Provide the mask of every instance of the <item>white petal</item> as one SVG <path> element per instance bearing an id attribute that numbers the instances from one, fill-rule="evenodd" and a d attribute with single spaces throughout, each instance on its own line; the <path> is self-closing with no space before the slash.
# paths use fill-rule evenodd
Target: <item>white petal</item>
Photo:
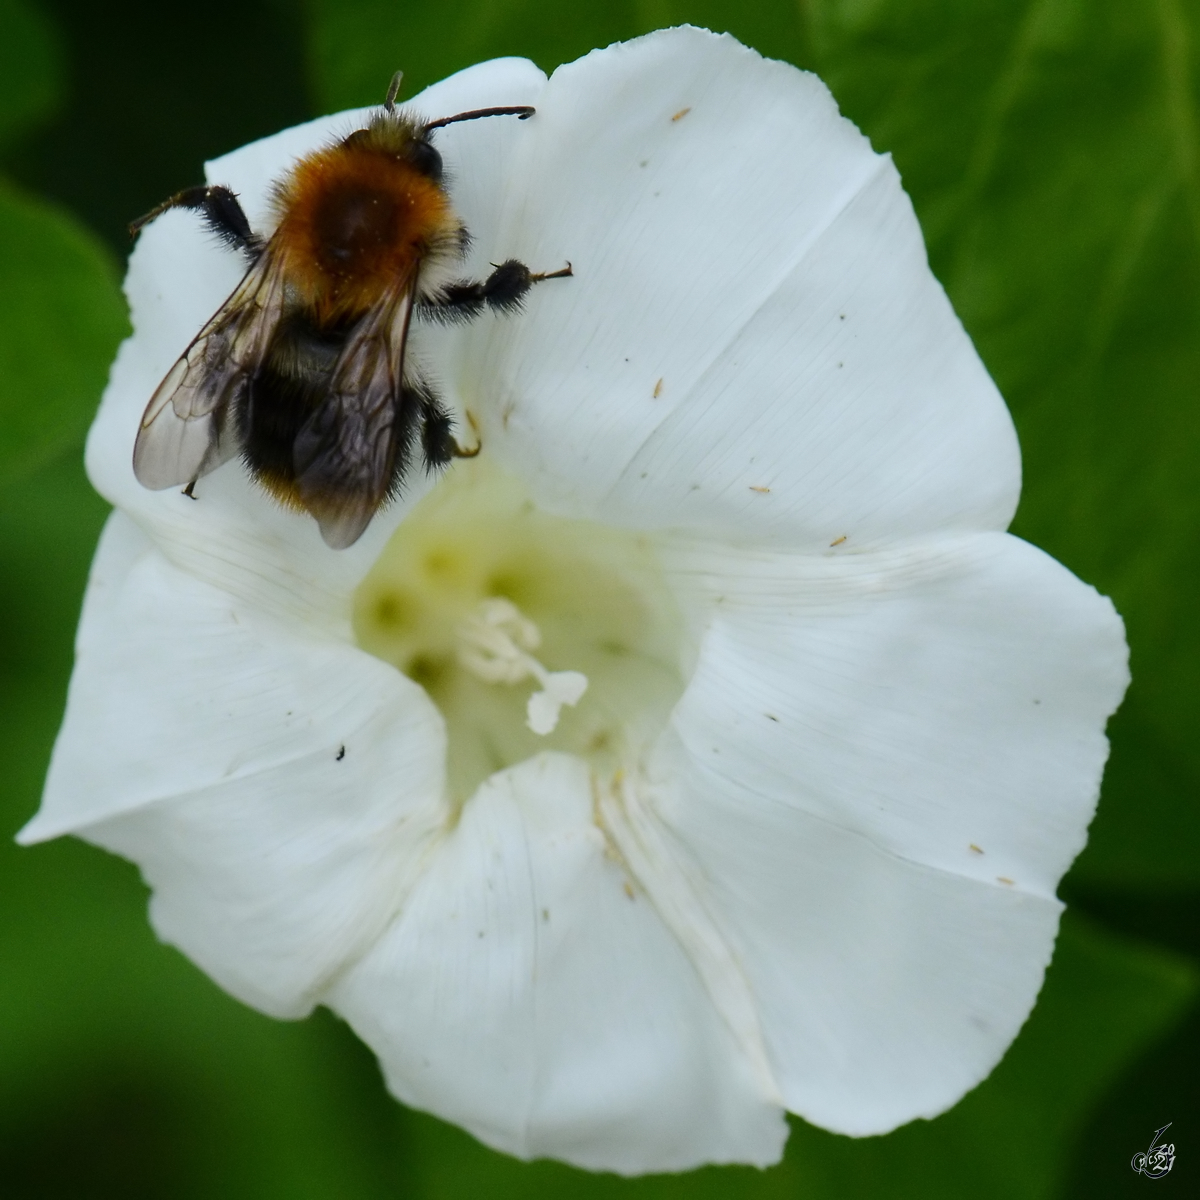
<path id="1" fill-rule="evenodd" d="M 343 750 L 321 742 L 303 758 L 79 829 L 79 836 L 137 863 L 151 891 L 150 920 L 160 939 L 179 948 L 232 995 L 278 1018 L 305 1016 L 344 969 L 367 952 L 402 905 L 446 821 L 439 799 L 439 772 L 396 749 L 404 744 L 389 714 L 355 731 Z"/>
<path id="2" fill-rule="evenodd" d="M 598 52 L 557 71 L 544 91 L 518 166 L 525 182 L 505 210 L 506 248 L 543 271 L 571 259 L 576 277 L 539 284 L 522 317 L 463 333 L 469 353 L 457 383 L 463 395 L 486 395 L 484 444 L 524 477 L 541 502 L 564 512 L 640 526 L 682 526 L 821 546 L 846 533 L 860 542 L 930 530 L 1004 528 L 1015 507 L 1020 472 L 1015 435 L 1001 400 L 927 265 L 919 227 L 889 159 L 875 154 L 816 78 L 703 31 L 677 28 Z"/>
<path id="3" fill-rule="evenodd" d="M 264 616 L 170 566 L 128 519 L 116 513 L 102 538 L 85 607 L 66 715 L 53 756 L 41 810 L 20 837 L 28 843 L 73 831 L 138 861 L 154 891 L 155 927 L 237 995 L 271 1012 L 293 1015 L 306 1009 L 337 967 L 360 951 L 394 912 L 426 840 L 447 819 L 443 806 L 445 734 L 442 720 L 422 690 L 388 666 L 345 644 Z"/>
<path id="4" fill-rule="evenodd" d="M 768 1054 L 787 1108 L 824 1128 L 856 1136 L 884 1133 L 914 1118 L 938 1115 L 986 1077 L 1018 1032 L 1034 1002 L 1052 951 L 1061 906 L 1057 901 L 949 875 L 893 857 L 868 840 L 795 809 L 763 801 L 695 760 L 675 775 L 683 795 L 668 818 L 711 882 L 710 903 L 724 915 L 727 935 L 755 993 Z"/>
<path id="5" fill-rule="evenodd" d="M 143 231 L 132 255 L 125 285 L 135 330 L 120 351 L 87 446 L 88 474 L 99 492 L 147 528 L 172 560 L 218 586 L 242 591 L 253 578 L 260 602 L 264 592 L 316 594 L 319 602 L 340 612 L 403 515 L 431 483 L 414 471 L 404 500 L 379 516 L 358 544 L 346 551 L 329 551 L 309 516 L 286 511 L 251 484 L 241 463 L 235 459 L 199 482 L 195 504 L 176 490 L 151 492 L 137 484 L 132 471 L 132 446 L 142 412 L 162 377 L 241 279 L 245 262 L 206 232 L 198 214 L 177 210 L 164 214 Z M 245 147 L 207 165 L 208 180 L 229 185 L 237 192 L 254 227 L 267 228 L 269 187 L 298 157 L 357 127 L 368 110 L 316 120 Z M 440 115 L 497 104 L 522 104 L 536 100 L 545 78 L 533 64 L 521 59 L 500 59 L 468 69 L 428 89 L 412 102 L 415 110 Z M 511 117 L 441 130 L 435 137 L 453 175 L 463 146 L 468 146 L 473 193 L 494 196 L 500 191 L 506 157 L 522 123 Z M 490 125 L 491 138 L 480 137 L 473 128 Z M 423 331 L 417 330 L 413 349 L 420 356 Z"/>
<path id="6" fill-rule="evenodd" d="M 991 883 L 999 875 L 1047 898 L 1084 843 L 1108 747 L 1102 730 L 1129 682 L 1122 624 L 1110 603 L 1041 551 L 1009 535 L 988 534 L 923 544 L 884 553 L 813 558 L 679 547 L 671 556 L 673 579 L 709 616 L 698 665 L 673 721 L 689 751 L 750 791 L 865 835 L 899 856 Z"/>
<path id="7" fill-rule="evenodd" d="M 402 1099 L 463 1125 L 486 1143 L 524 1158 L 547 1156 L 621 1173 L 682 1169 L 706 1161 L 774 1162 L 781 1152 L 786 1127 L 713 1008 L 693 967 L 648 902 L 612 857 L 592 818 L 592 798 L 585 764 L 562 754 L 544 754 L 490 779 L 471 801 L 396 924 L 335 990 L 331 1000 L 382 1058 L 390 1088 Z"/>
<path id="8" fill-rule="evenodd" d="M 336 748 L 385 716 L 411 737 L 428 763 L 438 763 L 444 751 L 441 718 L 423 690 L 386 664 L 312 627 L 268 616 L 173 568 L 120 512 L 112 517 L 99 549 L 77 641 L 76 660 L 65 720 L 51 764 L 42 812 L 29 829 L 29 837 L 49 838 L 156 800 L 185 794 L 305 758 L 318 746 Z"/>
<path id="9" fill-rule="evenodd" d="M 858 549 L 931 531 L 1005 529 L 1015 513 L 1020 481 L 1019 451 L 1008 412 L 927 264 L 917 220 L 888 159 L 756 312 L 705 366 L 688 391 L 627 466 L 601 509 L 610 519 L 636 525 L 652 510 L 659 525 L 770 539 L 793 549 L 820 550 L 844 536 Z"/>
<path id="10" fill-rule="evenodd" d="M 711 551 L 679 552 L 673 574 L 680 588 L 705 597 L 711 616 L 696 668 L 655 766 L 658 812 L 693 857 L 757 999 L 766 1047 L 788 1106 L 822 1126 L 853 1134 L 884 1132 L 909 1118 L 941 1112 L 988 1073 L 1019 1029 L 1040 987 L 1058 921 L 1054 885 L 1083 843 L 1107 749 L 1102 730 L 1128 682 L 1121 625 L 1110 604 L 1045 555 L 1008 535 L 979 535 L 885 554 L 806 559 Z"/>

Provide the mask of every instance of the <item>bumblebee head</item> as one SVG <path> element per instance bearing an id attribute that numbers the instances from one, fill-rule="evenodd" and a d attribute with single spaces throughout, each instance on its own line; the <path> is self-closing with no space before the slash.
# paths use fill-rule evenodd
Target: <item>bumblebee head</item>
<path id="1" fill-rule="evenodd" d="M 390 82 L 382 109 L 374 115 L 369 125 L 349 135 L 341 144 L 348 149 L 362 149 L 381 152 L 408 163 L 432 181 L 441 184 L 444 173 L 442 157 L 432 141 L 432 132 L 451 124 L 493 116 L 514 115 L 523 121 L 536 112 L 532 106 L 511 106 L 472 110 L 426 122 L 397 109 L 395 101 L 404 74 L 398 70 Z"/>

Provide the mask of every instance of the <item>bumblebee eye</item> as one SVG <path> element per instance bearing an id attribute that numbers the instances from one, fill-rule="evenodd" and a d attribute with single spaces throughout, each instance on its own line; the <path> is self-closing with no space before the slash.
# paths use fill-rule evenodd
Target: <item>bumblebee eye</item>
<path id="1" fill-rule="evenodd" d="M 440 182 L 443 176 L 443 164 L 441 155 L 433 145 L 427 140 L 415 140 L 411 145 L 409 156 L 411 162 L 417 169 L 435 182 Z"/>

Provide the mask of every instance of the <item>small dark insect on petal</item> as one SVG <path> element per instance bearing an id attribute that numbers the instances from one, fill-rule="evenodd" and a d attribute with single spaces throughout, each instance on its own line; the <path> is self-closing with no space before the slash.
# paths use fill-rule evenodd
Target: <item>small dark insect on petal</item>
<path id="1" fill-rule="evenodd" d="M 342 761 L 344 758 L 346 753 L 346 749 L 344 745 L 341 745 L 336 756 L 336 761 Z"/>

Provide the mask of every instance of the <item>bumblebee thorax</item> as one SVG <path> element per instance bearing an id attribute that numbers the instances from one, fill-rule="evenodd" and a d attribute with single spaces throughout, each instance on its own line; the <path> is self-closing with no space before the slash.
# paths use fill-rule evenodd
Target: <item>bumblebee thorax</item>
<path id="1" fill-rule="evenodd" d="M 276 203 L 281 218 L 275 236 L 286 256 L 289 281 L 303 301 L 332 312 L 363 310 L 376 303 L 391 288 L 410 279 L 422 259 L 433 248 L 456 236 L 460 224 L 440 183 L 420 162 L 418 126 L 393 116 L 379 120 L 341 142 L 302 159 L 278 189 Z"/>

